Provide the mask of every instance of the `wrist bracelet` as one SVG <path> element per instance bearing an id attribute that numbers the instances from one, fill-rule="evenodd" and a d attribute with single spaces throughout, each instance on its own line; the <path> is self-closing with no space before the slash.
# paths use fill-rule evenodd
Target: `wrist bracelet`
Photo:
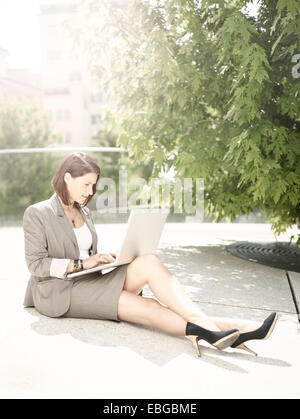
<path id="1" fill-rule="evenodd" d="M 79 266 L 79 261 L 80 260 L 76 259 L 74 261 L 74 267 L 73 272 L 77 272 L 81 270 L 81 268 Z"/>

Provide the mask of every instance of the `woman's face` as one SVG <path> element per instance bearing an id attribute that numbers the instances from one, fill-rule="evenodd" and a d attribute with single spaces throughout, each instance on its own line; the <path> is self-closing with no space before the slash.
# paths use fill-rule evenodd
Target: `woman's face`
<path id="1" fill-rule="evenodd" d="M 93 195 L 93 186 L 96 182 L 97 178 L 97 174 L 93 172 L 84 174 L 83 176 L 73 178 L 69 172 L 67 172 L 64 177 L 65 182 L 66 182 L 71 202 L 75 201 L 82 205 L 90 195 Z"/>

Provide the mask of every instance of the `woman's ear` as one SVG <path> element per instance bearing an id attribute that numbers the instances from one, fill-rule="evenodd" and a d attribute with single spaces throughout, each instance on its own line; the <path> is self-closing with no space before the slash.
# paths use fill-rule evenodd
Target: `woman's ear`
<path id="1" fill-rule="evenodd" d="M 68 172 L 66 172 L 64 176 L 64 180 L 68 185 L 71 180 L 71 178 L 72 178 L 70 173 Z"/>

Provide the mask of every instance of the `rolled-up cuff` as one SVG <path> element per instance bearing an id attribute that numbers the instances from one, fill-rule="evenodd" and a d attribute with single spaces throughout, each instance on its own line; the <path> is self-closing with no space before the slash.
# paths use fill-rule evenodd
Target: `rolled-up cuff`
<path id="1" fill-rule="evenodd" d="M 64 279 L 65 277 L 66 279 L 67 269 L 68 265 L 71 259 L 63 259 L 53 258 L 51 262 L 50 271 L 50 276 L 51 276 Z"/>

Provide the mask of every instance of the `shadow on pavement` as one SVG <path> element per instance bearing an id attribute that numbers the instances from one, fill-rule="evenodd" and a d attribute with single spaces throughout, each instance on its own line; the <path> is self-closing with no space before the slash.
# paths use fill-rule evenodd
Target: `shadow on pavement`
<path id="1" fill-rule="evenodd" d="M 248 373 L 247 369 L 240 366 L 234 361 L 242 360 L 257 364 L 273 365 L 279 367 L 289 367 L 290 363 L 277 359 L 265 357 L 255 357 L 251 355 L 244 354 L 230 348 L 221 352 L 214 348 L 207 346 L 205 342 L 201 347 L 201 358 L 197 357 L 191 344 L 187 338 L 168 335 L 149 327 L 123 322 L 118 322 L 103 320 L 60 318 L 51 318 L 43 315 L 33 308 L 24 309 L 37 320 L 31 324 L 32 331 L 44 336 L 54 336 L 62 334 L 68 334 L 74 338 L 89 345 L 93 345 L 115 349 L 129 350 L 158 366 L 162 366 L 183 355 L 188 356 L 195 367 L 195 362 L 198 362 L 200 370 L 202 362 L 213 365 L 216 367 L 238 373 Z M 116 354 L 111 356 L 119 356 Z"/>

